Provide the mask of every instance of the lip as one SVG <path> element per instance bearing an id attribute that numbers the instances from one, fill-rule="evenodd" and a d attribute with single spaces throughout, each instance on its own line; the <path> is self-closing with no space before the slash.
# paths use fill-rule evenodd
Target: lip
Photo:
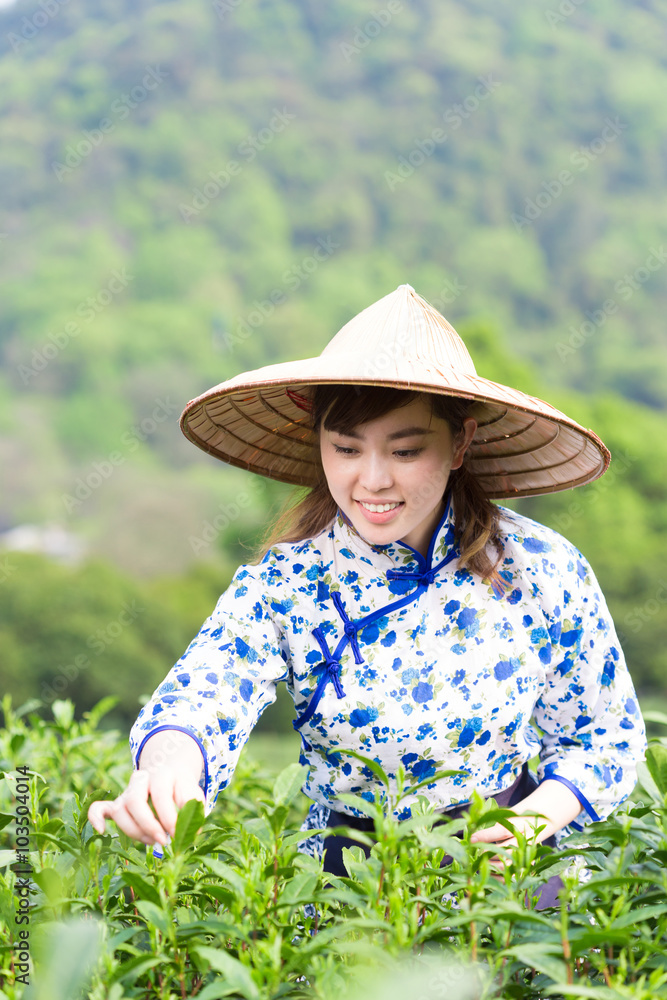
<path id="1" fill-rule="evenodd" d="M 361 501 L 355 500 L 364 517 L 371 523 L 378 524 L 383 524 L 392 520 L 401 512 L 404 502 L 399 502 L 401 505 L 386 512 L 372 512 L 365 509 Z M 389 503 L 394 501 L 363 501 L 367 503 Z"/>

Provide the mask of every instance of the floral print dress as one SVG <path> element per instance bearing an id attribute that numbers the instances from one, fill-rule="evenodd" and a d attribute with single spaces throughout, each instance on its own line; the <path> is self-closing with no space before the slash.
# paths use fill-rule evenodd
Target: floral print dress
<path id="1" fill-rule="evenodd" d="M 437 779 L 420 790 L 438 810 L 468 801 L 474 789 L 487 798 L 511 786 L 526 762 L 539 754 L 538 780 L 556 778 L 572 790 L 583 807 L 572 828 L 609 815 L 633 789 L 646 735 L 633 686 L 605 601 L 590 566 L 576 548 L 553 530 L 500 506 L 504 556 L 498 568 L 506 585 L 503 595 L 466 569 L 459 569 L 451 498 L 424 557 L 402 541 L 379 546 L 364 539 L 339 510 L 330 526 L 309 540 L 274 545 L 259 565 L 241 565 L 197 636 L 142 710 L 129 737 L 136 762 L 148 736 L 167 727 L 185 731 L 197 741 L 205 761 L 203 780 L 208 808 L 231 779 L 241 751 L 262 711 L 275 699 L 277 683 L 286 682 L 295 704 L 295 726 L 302 736 L 301 762 L 310 768 L 302 791 L 314 801 L 308 826 L 325 826 L 329 808 L 359 816 L 353 808 L 336 804 L 340 793 L 356 793 L 372 801 L 378 778 L 347 750 L 375 759 L 393 780 L 401 763 L 414 785 L 445 769 L 461 771 L 457 776 Z M 397 818 L 409 818 L 415 795 L 402 800 Z"/>

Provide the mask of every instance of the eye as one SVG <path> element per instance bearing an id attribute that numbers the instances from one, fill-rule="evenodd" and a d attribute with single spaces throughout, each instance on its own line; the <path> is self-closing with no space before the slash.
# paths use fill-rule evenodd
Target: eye
<path id="1" fill-rule="evenodd" d="M 392 453 L 400 459 L 408 459 L 416 457 L 425 449 L 422 448 L 415 449 L 394 451 L 396 452 Z M 336 454 L 347 455 L 351 455 L 356 454 L 356 449 L 334 445 L 333 446 Z"/>

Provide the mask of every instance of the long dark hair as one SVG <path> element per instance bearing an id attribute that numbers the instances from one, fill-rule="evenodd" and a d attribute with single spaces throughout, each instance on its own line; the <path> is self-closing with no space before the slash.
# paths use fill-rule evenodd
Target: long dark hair
<path id="1" fill-rule="evenodd" d="M 314 389 L 312 397 L 311 422 L 314 433 L 319 433 L 321 423 L 326 429 L 348 434 L 355 426 L 377 419 L 422 397 L 431 404 L 431 414 L 446 420 L 455 441 L 464 434 L 464 422 L 474 404 L 468 400 L 436 394 L 378 386 L 321 385 Z M 475 476 L 468 469 L 464 458 L 463 466 L 451 472 L 448 485 L 451 489 L 454 513 L 454 527 L 461 551 L 458 568 L 466 568 L 487 580 L 498 590 L 503 590 L 503 582 L 496 569 L 503 552 L 499 534 L 499 511 L 486 495 Z M 298 542 L 317 535 L 331 523 L 337 512 L 337 505 L 330 493 L 321 463 L 316 484 L 304 496 L 302 489 L 290 497 L 264 534 L 254 560 L 259 562 L 271 547 L 282 542 Z M 489 545 L 496 549 L 496 557 L 493 561 L 489 554 Z M 319 460 L 319 448 L 315 450 Z"/>

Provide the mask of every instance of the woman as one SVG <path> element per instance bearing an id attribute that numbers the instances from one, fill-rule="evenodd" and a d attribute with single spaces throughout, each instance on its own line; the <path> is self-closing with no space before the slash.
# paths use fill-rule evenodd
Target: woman
<path id="1" fill-rule="evenodd" d="M 182 417 L 183 430 L 194 443 L 225 461 L 286 482 L 313 487 L 306 497 L 282 515 L 258 563 L 241 567 L 197 637 L 143 709 L 130 735 L 137 771 L 117 801 L 91 805 L 90 820 L 101 831 L 107 816 L 138 841 L 164 843 L 173 832 L 178 807 L 193 796 L 205 799 L 208 808 L 230 780 L 244 742 L 282 680 L 294 697 L 303 763 L 310 767 L 303 791 L 312 799 L 309 827 L 365 822 L 353 808 L 338 808 L 338 795 L 348 791 L 373 799 L 377 779 L 348 749 L 378 761 L 392 778 L 402 763 L 414 785 L 444 769 L 463 772 L 422 789 L 437 810 L 459 810 L 475 790 L 515 809 L 520 828 L 541 827 L 538 840 L 607 816 L 631 792 L 645 743 L 644 728 L 618 639 L 594 575 L 581 554 L 556 532 L 492 503 L 490 498 L 541 494 L 588 483 L 606 471 L 610 455 L 598 437 L 540 400 L 478 377 L 464 344 L 445 318 L 405 284 L 346 323 L 318 358 L 276 365 L 238 376 L 189 404 Z M 340 838 L 327 838 L 326 870 L 341 871 Z M 494 842 L 509 838 L 504 826 L 477 833 L 476 839 Z M 526 763 L 539 752 L 538 786 Z M 397 818 L 407 818 L 416 798 L 406 797 Z"/>

